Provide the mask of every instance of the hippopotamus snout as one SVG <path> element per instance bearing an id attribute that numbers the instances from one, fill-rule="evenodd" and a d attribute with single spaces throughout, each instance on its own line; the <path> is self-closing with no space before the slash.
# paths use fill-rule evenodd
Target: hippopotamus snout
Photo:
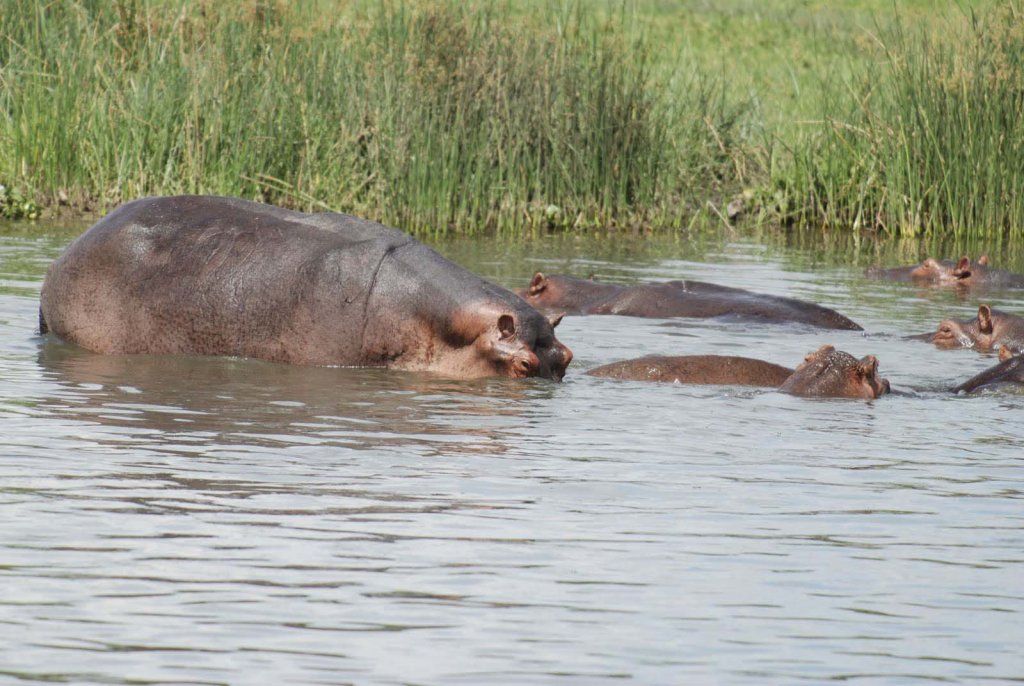
<path id="1" fill-rule="evenodd" d="M 538 356 L 539 364 L 539 376 L 560 381 L 564 378 L 567 368 L 573 357 L 572 351 L 566 346 L 553 338 L 554 345 L 540 348 Z"/>
<path id="2" fill-rule="evenodd" d="M 969 334 L 965 329 L 965 324 L 955 320 L 942 320 L 938 326 L 936 332 L 926 339 L 939 347 L 945 348 L 972 347 L 981 339 L 981 332 L 976 330 L 972 332 L 974 335 Z"/>
<path id="3" fill-rule="evenodd" d="M 489 355 L 498 375 L 514 378 L 538 377 L 561 381 L 573 356 L 571 350 L 555 337 L 554 328 L 561 320 L 561 316 L 546 318 L 532 307 L 524 306 L 514 315 L 510 313 L 502 314 L 497 321 L 497 330 L 484 334 L 483 345 L 490 351 Z"/>

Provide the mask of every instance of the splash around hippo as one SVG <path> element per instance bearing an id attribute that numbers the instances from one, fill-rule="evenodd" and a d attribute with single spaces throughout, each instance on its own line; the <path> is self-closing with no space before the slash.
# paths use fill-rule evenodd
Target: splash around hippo
<path id="1" fill-rule="evenodd" d="M 120 206 L 75 240 L 47 271 L 40 298 L 40 328 L 94 352 L 113 354 L 146 353 L 183 353 L 240 356 L 305 365 L 369 366 L 437 373 L 458 378 L 496 376 L 562 378 L 573 354 L 555 338 L 552 322 L 510 292 L 475 275 L 401 232 L 367 220 L 336 213 L 307 214 L 238 199 L 203 196 L 178 196 L 137 200 Z"/>

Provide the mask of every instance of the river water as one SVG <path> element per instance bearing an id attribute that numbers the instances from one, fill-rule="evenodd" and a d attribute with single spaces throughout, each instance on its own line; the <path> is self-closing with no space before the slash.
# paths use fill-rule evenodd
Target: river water
<path id="1" fill-rule="evenodd" d="M 867 333 L 710 321 L 567 316 L 557 333 L 576 355 L 565 382 L 491 380 L 465 382 L 380 370 L 299 368 L 240 359 L 99 356 L 36 335 L 38 289 L 47 265 L 82 227 L 18 225 L 0 233 L 0 683 L 207 684 L 788 684 L 848 680 L 876 684 L 1024 681 L 1024 396 L 1006 391 L 957 398 L 943 391 L 996 361 L 970 350 L 944 351 L 899 337 L 932 329 L 944 316 L 970 316 L 981 301 L 1024 314 L 1024 293 L 959 294 L 863 279 L 864 266 L 908 264 L 935 248 L 948 256 L 979 247 L 858 242 L 840 238 L 721 235 L 554 237 L 449 241 L 435 245 L 443 254 L 507 286 L 523 285 L 536 270 L 629 282 L 689 277 L 807 299 L 836 308 L 864 326 Z M 792 366 L 825 342 L 857 355 L 874 354 L 898 394 L 873 401 L 801 399 L 762 389 L 643 384 L 583 376 L 585 368 L 644 354 L 736 353 Z M 1024 255 L 1009 246 L 994 246 L 993 263 L 1024 272 Z"/>

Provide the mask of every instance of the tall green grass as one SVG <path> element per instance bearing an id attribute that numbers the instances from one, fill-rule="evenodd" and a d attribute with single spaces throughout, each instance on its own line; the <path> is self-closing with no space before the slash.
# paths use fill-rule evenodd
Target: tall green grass
<path id="1" fill-rule="evenodd" d="M 458 2 L 382 2 L 366 12 L 337 13 L 338 2 L 288 3 L 259 0 L 240 4 L 177 0 L 60 1 L 6 0 L 0 22 L 0 181 L 22 188 L 44 205 L 58 201 L 102 210 L 126 199 L 152 194 L 211 193 L 245 197 L 305 209 L 327 208 L 359 214 L 423 233 L 544 225 L 677 224 L 688 219 L 707 195 L 735 176 L 734 141 L 743 109 L 731 103 L 721 82 L 692 71 L 672 74 L 683 85 L 670 89 L 651 78 L 650 48 L 630 30 L 628 9 L 597 21 L 577 5 L 553 4 L 527 15 L 496 3 L 464 5 Z"/>
<path id="2" fill-rule="evenodd" d="M 777 208 L 788 222 L 847 228 L 876 228 L 904 236 L 951 233 L 957 236 L 1024 234 L 1024 13 L 1019 2 L 1012 0 L 983 15 L 970 14 L 964 23 L 946 22 L 936 29 L 910 28 L 899 21 L 877 28 L 875 60 L 864 62 L 847 87 L 830 89 L 823 101 L 820 121 L 806 124 L 804 134 L 791 143 L 790 156 L 777 164 L 772 174 Z"/>
<path id="3" fill-rule="evenodd" d="M 243 0 L 240 4 L 197 0 L 6 0 L 0 18 L 0 214 L 32 214 L 60 203 L 102 211 L 134 196 L 214 192 L 299 208 L 344 210 L 422 233 L 588 226 L 676 227 L 700 218 L 727 221 L 718 208 L 740 189 L 764 222 L 848 229 L 873 228 L 903 236 L 947 234 L 971 236 L 1024 234 L 1024 13 L 1021 0 L 959 0 L 960 11 L 923 0 L 895 4 L 874 0 L 825 7 L 778 0 L 724 0 L 714 3 L 666 3 L 659 0 Z"/>

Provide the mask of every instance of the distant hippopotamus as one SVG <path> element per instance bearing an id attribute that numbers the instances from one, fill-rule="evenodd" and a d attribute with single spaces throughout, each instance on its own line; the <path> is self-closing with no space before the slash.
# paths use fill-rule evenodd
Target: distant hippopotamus
<path id="1" fill-rule="evenodd" d="M 909 337 L 912 339 L 929 341 L 942 348 L 973 348 L 980 351 L 992 351 L 1004 346 L 1014 351 L 1024 350 L 1024 318 L 993 309 L 987 303 L 979 306 L 977 317 L 970 320 L 943 320 L 934 333 L 919 334 Z"/>
<path id="2" fill-rule="evenodd" d="M 459 378 L 494 376 L 562 378 L 573 354 L 554 337 L 554 323 L 510 292 L 477 276 L 396 229 L 340 213 L 306 214 L 237 199 L 200 196 L 146 198 L 120 206 L 83 234 L 50 266 L 43 283 L 40 302 L 40 328 L 97 353 L 182 353 L 240 356 L 305 365 L 367 366 L 433 372 Z"/>
<path id="3" fill-rule="evenodd" d="M 878 376 L 878 359 L 870 355 L 858 360 L 851 355 L 827 345 L 805 356 L 805 361 L 794 370 L 760 360 L 741 357 L 708 355 L 686 356 L 649 356 L 608 364 L 589 370 L 587 375 L 627 380 L 652 381 L 694 384 L 721 384 L 772 387 L 784 392 L 803 397 L 833 397 L 873 399 L 891 391 L 887 380 Z"/>
<path id="4" fill-rule="evenodd" d="M 1024 355 L 1015 354 L 1010 347 L 1002 346 L 999 351 L 999 363 L 983 371 L 952 389 L 954 393 L 969 393 L 980 389 L 1009 384 L 1019 385 L 1024 384 Z"/>
<path id="5" fill-rule="evenodd" d="M 568 314 L 609 314 L 642 317 L 674 317 L 707 318 L 730 315 L 756 321 L 801 323 L 829 329 L 862 330 L 861 326 L 835 311 L 825 307 L 791 298 L 754 293 L 746 290 L 698 281 L 675 281 L 624 286 L 561 275 L 547 275 L 537 272 L 527 287 L 514 291 L 530 304 L 544 311 L 556 311 Z"/>
<path id="6" fill-rule="evenodd" d="M 983 255 L 973 262 L 965 255 L 956 261 L 928 258 L 919 265 L 906 267 L 886 268 L 869 268 L 866 272 L 866 277 L 911 282 L 925 285 L 971 287 L 975 286 L 990 286 L 998 288 L 1024 288 L 1024 276 L 1016 273 L 990 268 L 988 255 Z"/>

